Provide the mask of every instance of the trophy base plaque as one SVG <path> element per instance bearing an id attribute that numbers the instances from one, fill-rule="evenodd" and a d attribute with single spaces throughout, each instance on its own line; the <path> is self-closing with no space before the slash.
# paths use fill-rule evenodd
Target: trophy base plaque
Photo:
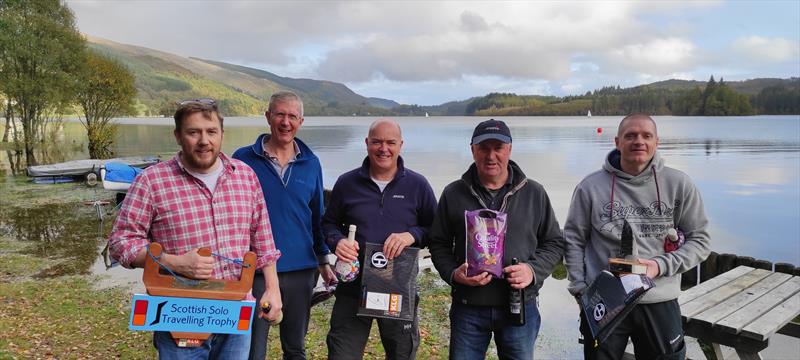
<path id="1" fill-rule="evenodd" d="M 639 261 L 634 259 L 610 258 L 609 261 L 609 266 L 610 270 L 614 275 L 618 276 L 630 274 L 646 274 L 647 267 L 643 264 L 639 263 Z"/>

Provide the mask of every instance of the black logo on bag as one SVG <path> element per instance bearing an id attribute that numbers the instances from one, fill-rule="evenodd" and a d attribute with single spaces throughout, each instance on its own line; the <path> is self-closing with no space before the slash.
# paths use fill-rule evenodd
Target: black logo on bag
<path id="1" fill-rule="evenodd" d="M 156 316 L 155 320 L 150 323 L 150 326 L 157 324 L 160 322 L 161 314 L 163 308 L 167 303 L 167 301 L 163 301 L 165 302 L 162 302 L 157 305 L 157 309 Z"/>

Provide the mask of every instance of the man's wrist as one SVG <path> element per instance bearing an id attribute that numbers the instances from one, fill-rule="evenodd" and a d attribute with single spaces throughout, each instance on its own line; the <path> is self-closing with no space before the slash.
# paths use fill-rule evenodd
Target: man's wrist
<path id="1" fill-rule="evenodd" d="M 527 265 L 531 272 L 531 284 L 535 284 L 536 282 L 536 278 L 535 271 L 533 265 L 527 262 L 524 263 Z"/>
<path id="2" fill-rule="evenodd" d="M 158 260 L 165 267 L 170 269 L 174 271 L 178 271 L 180 267 L 180 261 L 179 256 L 174 255 L 165 253 L 162 253 Z"/>
<path id="3" fill-rule="evenodd" d="M 328 254 L 320 255 L 317 256 L 317 260 L 318 266 L 330 265 L 334 264 L 333 263 L 331 258 L 333 254 L 329 253 Z"/>
<path id="4" fill-rule="evenodd" d="M 455 284 L 456 274 L 456 273 L 459 269 L 458 267 L 451 272 L 450 279 L 450 285 Z"/>
<path id="5" fill-rule="evenodd" d="M 407 246 L 411 246 L 415 245 L 417 241 L 416 240 L 414 236 L 411 232 L 404 233 L 408 235 L 407 239 Z"/>

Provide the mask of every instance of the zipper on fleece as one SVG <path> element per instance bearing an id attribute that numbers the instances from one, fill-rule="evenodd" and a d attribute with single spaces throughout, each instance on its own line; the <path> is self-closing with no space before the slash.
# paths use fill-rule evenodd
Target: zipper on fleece
<path id="1" fill-rule="evenodd" d="M 515 186 L 504 195 L 499 211 L 504 212 L 506 207 L 507 207 L 508 199 L 523 187 L 527 184 L 527 179 L 525 179 Z M 467 184 L 471 194 L 476 198 L 481 206 L 486 209 L 490 209 L 485 203 L 482 198 L 478 195 L 474 188 L 471 184 Z"/>

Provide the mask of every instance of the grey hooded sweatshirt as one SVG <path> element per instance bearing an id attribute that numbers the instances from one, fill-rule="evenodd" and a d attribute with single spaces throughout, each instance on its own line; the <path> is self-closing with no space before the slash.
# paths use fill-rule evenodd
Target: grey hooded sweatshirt
<path id="1" fill-rule="evenodd" d="M 574 191 L 564 230 L 566 245 L 565 260 L 570 282 L 568 289 L 574 295 L 580 294 L 602 270 L 608 269 L 608 258 L 617 257 L 620 248 L 622 227 L 625 219 L 631 225 L 634 237 L 634 257 L 652 259 L 658 263 L 660 274 L 655 278 L 656 287 L 643 296 L 641 303 L 654 303 L 672 300 L 679 296 L 681 274 L 697 265 L 707 257 L 710 251 L 710 239 L 707 230 L 708 222 L 700 194 L 690 178 L 683 172 L 666 166 L 657 151 L 647 168 L 639 175 L 633 176 L 622 171 L 620 165 L 620 152 L 615 149 L 609 153 L 602 169 L 589 175 L 578 184 Z M 664 240 L 668 229 L 675 227 L 685 233 L 685 243 L 676 251 L 665 253 Z"/>

